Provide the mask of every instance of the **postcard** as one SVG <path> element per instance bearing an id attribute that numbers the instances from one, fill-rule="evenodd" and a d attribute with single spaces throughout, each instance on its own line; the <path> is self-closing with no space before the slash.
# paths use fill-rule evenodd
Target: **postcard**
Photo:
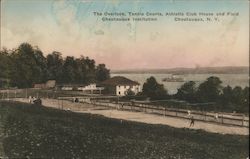
<path id="1" fill-rule="evenodd" d="M 0 158 L 167 158 L 174 159 L 227 158 L 244 159 L 249 158 L 249 23 L 249 0 L 223 0 L 219 1 L 195 0 L 83 0 L 0 0 L 0 38 Z"/>

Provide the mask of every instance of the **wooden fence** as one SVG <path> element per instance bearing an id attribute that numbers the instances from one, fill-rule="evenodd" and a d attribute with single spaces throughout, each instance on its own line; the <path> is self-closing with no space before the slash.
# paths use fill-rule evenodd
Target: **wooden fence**
<path id="1" fill-rule="evenodd" d="M 161 106 L 155 106 L 147 104 L 143 104 L 115 103 L 106 102 L 94 101 L 83 99 L 79 101 L 82 102 L 92 104 L 97 106 L 101 106 L 108 107 L 114 109 L 130 111 L 135 111 L 148 113 L 165 116 L 177 117 L 181 118 L 190 119 L 191 115 L 195 120 L 202 121 L 224 124 L 225 125 L 238 126 L 249 127 L 249 117 L 247 117 L 243 114 L 234 115 L 227 113 L 218 113 L 195 111 L 190 110 L 190 115 L 188 114 L 188 110 L 180 109 L 168 108 Z"/>
<path id="2" fill-rule="evenodd" d="M 181 118 L 190 119 L 191 116 L 193 116 L 195 120 L 202 121 L 217 123 L 223 124 L 226 125 L 238 126 L 249 127 L 249 117 L 242 114 L 219 113 L 208 112 L 204 111 L 199 111 L 191 110 L 190 109 L 191 113 L 189 116 L 188 111 L 184 109 L 168 108 L 162 106 L 158 106 L 147 104 L 143 104 L 127 102 L 113 102 L 113 103 L 108 100 L 91 100 L 91 98 L 87 97 L 81 97 L 80 96 L 79 101 L 83 103 L 87 103 L 106 107 L 113 109 L 125 110 L 132 111 L 136 111 L 155 114 L 159 115 L 177 117 Z M 58 98 L 54 96 L 56 94 L 52 91 L 44 92 L 37 92 L 39 91 L 33 89 L 31 90 L 24 89 L 22 90 L 0 90 L 0 97 L 1 99 L 16 98 L 26 98 L 30 95 L 37 96 L 47 97 Z M 74 98 L 72 97 L 71 97 L 67 100 L 71 100 Z M 58 100 L 66 100 L 62 98 Z M 63 103 L 63 101 L 60 102 Z"/>

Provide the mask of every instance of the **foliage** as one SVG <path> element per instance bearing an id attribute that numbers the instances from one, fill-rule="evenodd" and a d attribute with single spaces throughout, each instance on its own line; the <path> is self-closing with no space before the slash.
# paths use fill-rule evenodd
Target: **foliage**
<path id="1" fill-rule="evenodd" d="M 96 73 L 96 77 L 98 81 L 104 81 L 110 78 L 110 70 L 107 69 L 105 65 L 106 64 L 100 64 L 97 66 Z"/>
<path id="2" fill-rule="evenodd" d="M 191 102 L 195 102 L 197 100 L 196 97 L 196 91 L 195 82 L 193 81 L 189 81 L 185 83 L 179 88 L 177 93 L 176 96 L 178 99 L 185 100 Z"/>
<path id="3" fill-rule="evenodd" d="M 63 68 L 63 59 L 61 53 L 55 51 L 50 54 L 48 54 L 46 58 L 47 66 L 48 75 L 47 76 L 48 79 L 53 79 L 60 83 L 64 81 L 60 79 L 63 75 L 62 70 L 63 70 L 62 66 Z"/>
<path id="4" fill-rule="evenodd" d="M 31 87 L 33 83 L 39 83 L 44 82 L 44 69 L 46 69 L 42 67 L 45 65 L 41 62 L 45 62 L 41 52 L 38 48 L 33 48 L 30 44 L 26 43 L 22 43 L 18 48 L 18 49 L 13 51 L 10 56 L 12 60 L 10 77 L 11 83 L 12 86 L 16 86 L 22 88 L 27 87 Z"/>
<path id="5" fill-rule="evenodd" d="M 199 85 L 197 92 L 198 101 L 203 102 L 214 102 L 218 101 L 219 95 L 220 97 L 220 92 L 222 87 L 221 85 L 222 81 L 217 77 L 212 76 L 208 78 L 207 79 L 207 80 Z"/>
<path id="6" fill-rule="evenodd" d="M 147 79 L 145 83 L 143 85 L 142 93 L 151 99 L 155 100 L 156 99 L 163 99 L 167 97 L 167 89 L 166 91 L 163 85 L 158 83 L 155 78 L 151 76 L 151 77 Z"/>
<path id="7" fill-rule="evenodd" d="M 84 84 L 92 82 L 100 82 L 109 78 L 111 74 L 104 64 L 95 65 L 95 60 L 85 57 L 76 58 L 72 56 L 68 56 L 65 58 L 63 58 L 61 53 L 54 51 L 45 57 L 44 56 L 42 51 L 38 47 L 34 47 L 27 43 L 22 43 L 17 49 L 9 50 L 5 48 L 0 51 L 0 79 L 9 79 L 9 86 L 22 88 L 26 88 L 31 87 L 36 83 L 43 83 L 49 80 L 55 80 L 59 83 L 64 84 Z"/>
<path id="8" fill-rule="evenodd" d="M 220 159 L 225 158 L 229 159 L 242 158 L 246 158 L 249 153 L 249 137 L 237 135 L 225 135 L 213 133 L 209 133 L 201 130 L 195 130 L 180 128 L 175 128 L 167 126 L 147 124 L 127 121 L 121 121 L 117 119 L 106 118 L 102 116 L 90 114 L 82 114 L 26 104 L 16 103 L 0 102 L 0 124 L 2 129 L 0 129 L 0 137 L 5 153 L 8 158 L 194 158 L 192 159 L 209 158 Z"/>
<path id="9" fill-rule="evenodd" d="M 126 96 L 135 96 L 135 92 L 130 89 L 129 88 L 126 92 Z"/>
<path id="10" fill-rule="evenodd" d="M 178 90 L 177 94 L 174 95 L 175 98 L 179 100 L 183 100 L 187 101 L 191 103 L 196 102 L 203 102 L 200 105 L 207 103 L 213 102 L 215 104 L 205 106 L 201 106 L 200 108 L 215 107 L 221 111 L 231 111 L 229 112 L 235 111 L 243 113 L 248 113 L 249 107 L 249 87 L 245 87 L 243 90 L 240 86 L 237 86 L 233 88 L 230 86 L 223 87 L 221 86 L 222 82 L 221 81 L 218 77 L 212 77 L 214 76 L 210 77 L 204 82 L 199 85 L 198 90 L 195 86 L 195 82 L 191 81 L 184 83 Z M 210 109 L 214 109 L 216 108 L 212 108 Z"/>
<path id="11" fill-rule="evenodd" d="M 9 55 L 9 50 L 8 50 L 5 48 L 4 47 L 2 51 L 0 51 L 0 87 L 8 87 L 9 85 L 9 80 L 8 80 L 10 76 L 11 71 L 10 68 L 12 61 L 11 63 L 11 59 Z"/>

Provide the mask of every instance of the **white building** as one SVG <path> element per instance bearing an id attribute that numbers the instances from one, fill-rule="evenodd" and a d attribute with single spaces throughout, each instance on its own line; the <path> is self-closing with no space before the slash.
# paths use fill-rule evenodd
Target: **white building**
<path id="1" fill-rule="evenodd" d="M 73 86 L 63 86 L 62 85 L 61 90 L 72 91 L 73 90 Z"/>
<path id="2" fill-rule="evenodd" d="M 131 85 L 125 84 L 123 85 L 122 83 L 121 85 L 117 85 L 116 88 L 116 95 L 121 96 L 125 96 L 129 90 L 133 91 L 136 95 L 139 91 L 140 93 L 140 85 Z"/>
<path id="3" fill-rule="evenodd" d="M 94 83 L 87 85 L 78 87 L 77 89 L 85 92 L 90 92 L 92 94 L 95 92 L 99 92 L 100 95 L 101 93 L 101 91 L 104 90 L 104 87 L 97 87 L 95 83 Z"/>
<path id="4" fill-rule="evenodd" d="M 105 88 L 105 92 L 108 94 L 110 94 L 120 96 L 126 96 L 129 91 L 133 91 L 136 94 L 140 92 L 141 91 L 141 87 L 139 83 L 135 81 L 133 81 L 124 77 L 120 76 L 115 76 L 101 83 Z"/>

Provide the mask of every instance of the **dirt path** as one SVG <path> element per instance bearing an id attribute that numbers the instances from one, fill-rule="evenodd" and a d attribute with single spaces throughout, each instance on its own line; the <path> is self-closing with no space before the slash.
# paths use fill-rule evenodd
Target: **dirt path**
<path id="1" fill-rule="evenodd" d="M 51 107 L 78 112 L 96 114 L 102 115 L 107 117 L 119 119 L 139 122 L 151 124 L 158 124 L 167 125 L 178 128 L 203 129 L 202 130 L 209 132 L 225 134 L 230 134 L 249 135 L 249 129 L 246 127 L 232 126 L 228 126 L 220 124 L 204 122 L 200 121 L 195 121 L 195 122 L 194 126 L 190 127 L 190 120 L 186 119 L 179 118 L 166 116 L 161 116 L 152 114 L 148 114 L 141 112 L 134 112 L 118 110 L 110 109 L 104 107 L 91 105 L 92 104 L 73 103 L 69 101 L 63 101 L 63 103 L 59 103 L 58 100 L 48 99 L 42 99 L 43 103 L 44 106 Z M 16 99 L 16 101 L 24 102 L 28 102 L 28 100 L 26 99 Z"/>

